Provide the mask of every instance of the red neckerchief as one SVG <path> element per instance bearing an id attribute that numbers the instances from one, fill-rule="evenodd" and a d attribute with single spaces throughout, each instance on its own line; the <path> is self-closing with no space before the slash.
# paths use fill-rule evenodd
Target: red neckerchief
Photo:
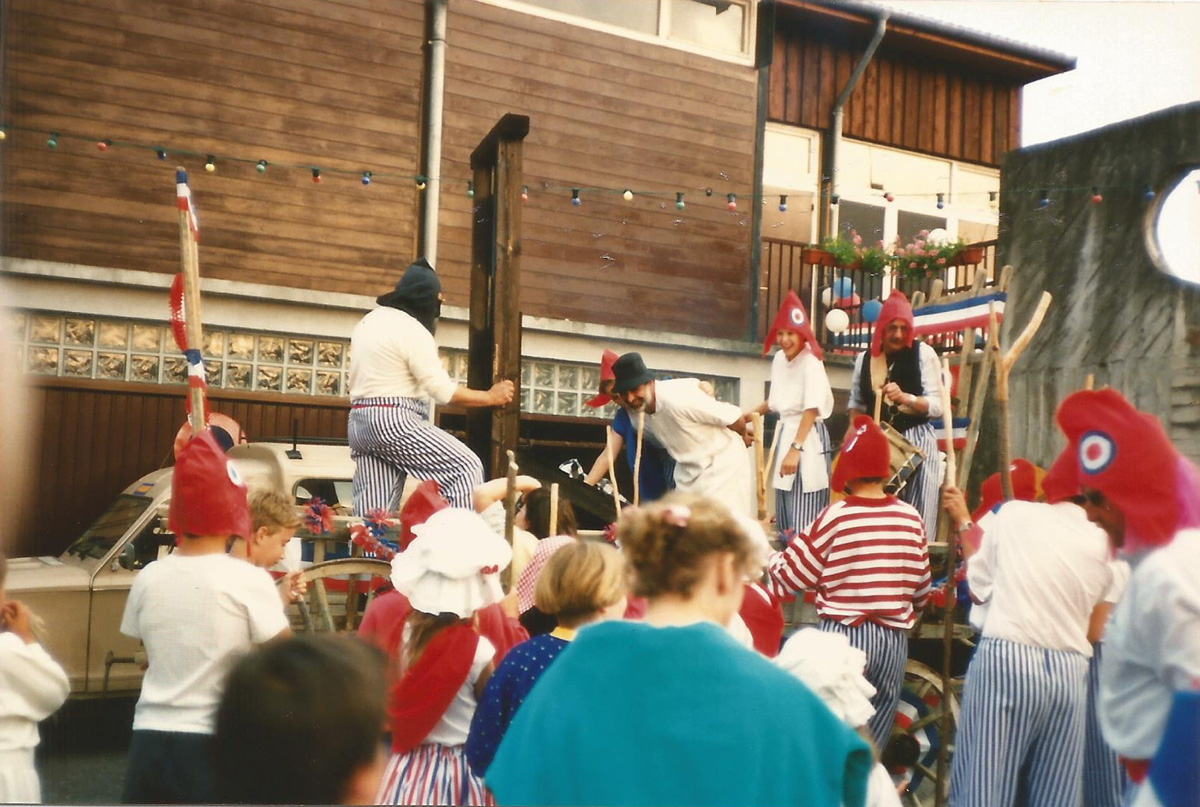
<path id="1" fill-rule="evenodd" d="M 391 720 L 393 753 L 403 753 L 411 750 L 421 743 L 435 727 L 450 706 L 456 694 L 467 679 L 480 637 L 469 622 L 463 622 L 442 630 L 427 644 L 415 665 L 408 669 L 393 689 L 389 702 L 388 713 Z"/>

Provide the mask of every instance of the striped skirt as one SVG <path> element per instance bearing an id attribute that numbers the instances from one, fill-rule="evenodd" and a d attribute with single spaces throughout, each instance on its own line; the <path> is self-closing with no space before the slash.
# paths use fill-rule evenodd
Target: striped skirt
<path id="1" fill-rule="evenodd" d="M 952 761 L 950 803 L 954 807 L 1008 807 L 1019 804 L 1035 807 L 1078 807 L 1082 796 L 1088 659 L 1079 653 L 1048 649 L 985 636 L 980 642 L 968 669 Z"/>
<path id="2" fill-rule="evenodd" d="M 895 722 L 897 709 L 900 699 L 908 656 L 908 639 L 906 631 L 887 627 L 868 621 L 852 626 L 828 619 L 822 618 L 818 627 L 823 631 L 840 633 L 848 637 L 850 645 L 863 651 L 866 656 L 866 668 L 863 675 L 877 691 L 870 701 L 876 712 L 867 725 L 879 750 L 885 748 Z"/>
<path id="3" fill-rule="evenodd" d="M 475 775 L 465 755 L 464 746 L 445 746 L 434 743 L 424 743 L 406 753 L 392 754 L 388 761 L 375 802 L 384 805 L 495 805 L 494 798 L 484 785 L 482 778 Z"/>
<path id="4" fill-rule="evenodd" d="M 828 486 L 818 491 L 804 492 L 801 473 L 797 472 L 791 490 L 776 490 L 776 526 L 778 532 L 801 531 L 808 527 L 816 517 L 830 502 L 830 490 Z M 831 449 L 828 429 L 824 421 L 816 421 L 813 426 L 820 438 L 826 464 L 827 472 L 829 469 Z"/>
<path id="5" fill-rule="evenodd" d="M 935 541 L 937 520 L 940 507 L 939 489 L 941 484 L 942 466 L 939 454 L 936 434 L 932 422 L 928 421 L 903 432 L 903 437 L 923 452 L 925 459 L 908 480 L 898 497 L 915 508 L 920 515 L 925 526 L 927 542 Z"/>
<path id="6" fill-rule="evenodd" d="M 453 507 L 472 508 L 474 488 L 483 482 L 483 468 L 480 460 L 465 444 L 428 422 L 428 402 L 415 398 L 393 397 L 366 399 L 353 402 L 349 416 L 348 435 L 352 458 L 356 464 L 353 482 L 354 512 L 361 516 L 377 508 L 396 513 L 406 478 L 410 474 L 421 480 L 435 479 L 441 494 Z"/>

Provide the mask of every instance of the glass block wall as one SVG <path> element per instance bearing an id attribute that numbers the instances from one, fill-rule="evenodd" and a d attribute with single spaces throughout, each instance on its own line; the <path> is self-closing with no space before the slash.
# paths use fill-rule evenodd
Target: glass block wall
<path id="1" fill-rule="evenodd" d="M 25 371 L 39 375 L 146 383 L 186 384 L 187 367 L 167 325 L 151 322 L 39 312 L 6 311 L 7 346 L 22 353 Z M 349 340 L 222 328 L 204 329 L 204 355 L 208 384 L 213 387 L 249 391 L 336 396 L 348 395 Z M 598 365 L 525 358 L 522 363 L 521 409 L 529 413 L 610 418 L 617 412 L 614 404 L 594 410 L 583 404 L 597 393 L 599 381 Z M 452 379 L 465 384 L 467 376 L 467 352 L 442 348 L 441 359 Z M 719 401 L 738 402 L 739 380 L 735 378 L 700 376 L 712 383 Z M 695 374 L 660 372 L 662 378 Z"/>

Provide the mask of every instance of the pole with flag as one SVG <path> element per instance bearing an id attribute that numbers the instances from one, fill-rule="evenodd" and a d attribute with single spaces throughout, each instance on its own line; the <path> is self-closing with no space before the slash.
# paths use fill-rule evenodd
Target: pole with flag
<path id="1" fill-rule="evenodd" d="M 198 254 L 199 224 L 188 181 L 187 171 L 181 166 L 176 168 L 176 197 L 179 220 L 181 259 L 181 271 L 172 284 L 170 305 L 172 330 L 177 344 L 188 362 L 188 415 L 193 434 L 198 434 L 207 426 L 208 410 L 206 377 L 202 354 L 203 341 L 200 296 Z"/>

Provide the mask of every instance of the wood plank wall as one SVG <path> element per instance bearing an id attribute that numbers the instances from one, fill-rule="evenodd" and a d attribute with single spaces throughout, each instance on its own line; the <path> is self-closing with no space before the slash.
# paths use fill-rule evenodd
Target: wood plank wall
<path id="1" fill-rule="evenodd" d="M 12 556 L 59 555 L 124 488 L 146 473 L 173 463 L 172 450 L 174 438 L 185 419 L 183 387 L 39 378 L 29 390 L 31 409 L 42 414 L 43 426 L 36 447 L 34 506 L 38 516 L 18 537 L 15 547 L 6 548 Z M 251 439 L 291 435 L 293 420 L 297 420 L 301 437 L 336 439 L 346 438 L 348 404 L 345 400 L 305 396 L 286 396 L 210 390 L 213 409 L 235 418 Z"/>
<path id="2" fill-rule="evenodd" d="M 180 161 L 189 169 L 202 227 L 200 259 L 203 276 L 322 290 L 376 294 L 392 285 L 414 251 L 415 189 L 424 12 L 421 0 L 191 0 L 183 4 L 148 0 L 13 0 L 5 2 L 3 120 L 11 126 L 0 170 L 3 224 L 0 251 L 8 256 L 161 272 L 177 272 L 179 258 L 173 167 Z M 178 148 L 198 155 L 157 160 L 154 151 L 115 147 L 102 154 L 94 143 L 101 138 Z M 248 163 L 220 162 L 213 174 L 202 170 L 207 153 L 244 157 Z M 368 189 L 360 183 L 362 170 L 405 175 L 406 179 L 378 178 Z M 56 150 L 46 148 L 46 131 L 63 133 Z M 314 185 L 308 165 L 323 167 L 323 182 Z M 252 164 L 261 158 L 275 164 L 260 176 Z"/>
<path id="3" fill-rule="evenodd" d="M 732 338 L 744 337 L 748 322 L 751 190 L 753 179 L 755 72 L 750 68 L 481 3 L 460 1 L 450 4 L 447 49 L 442 214 L 439 263 L 452 300 L 465 300 L 470 254 L 470 202 L 465 195 L 469 153 L 504 112 L 524 113 L 532 119 L 523 157 L 530 196 L 523 214 L 522 310 L 528 314 Z M 617 193 L 583 193 L 581 207 L 570 206 L 570 187 L 613 187 Z M 619 190 L 662 190 L 663 195 L 622 200 Z M 738 213 L 726 211 L 726 192 L 739 194 Z M 675 190 L 685 191 L 686 210 L 675 210 Z"/>
<path id="4" fill-rule="evenodd" d="M 1021 84 L 972 72 L 963 66 L 940 65 L 934 61 L 889 51 L 886 37 L 852 93 L 844 110 L 844 136 L 861 140 L 987 166 L 998 166 L 1004 153 L 1019 146 Z M 832 106 L 864 50 L 866 42 L 831 35 L 790 22 L 777 28 L 770 72 L 768 119 L 775 122 L 817 129 L 828 129 Z"/>

